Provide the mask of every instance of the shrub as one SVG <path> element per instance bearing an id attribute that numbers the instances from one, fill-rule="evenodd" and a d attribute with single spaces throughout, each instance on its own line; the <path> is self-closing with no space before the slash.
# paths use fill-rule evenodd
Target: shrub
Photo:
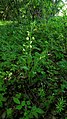
<path id="1" fill-rule="evenodd" d="M 50 19 L 47 24 L 45 21 L 38 22 L 34 21 L 30 25 L 25 23 L 23 24 L 16 24 L 18 23 L 8 25 L 0 26 L 1 27 L 0 54 L 0 105 L 0 112 L 1 118 L 5 119 L 8 118 L 16 118 L 23 119 L 38 118 L 42 118 L 44 119 L 48 114 L 48 119 L 51 113 L 51 119 L 53 115 L 60 118 L 66 118 L 66 105 L 67 107 L 66 100 L 66 93 L 67 87 L 66 74 L 67 72 L 66 49 L 66 20 L 67 17 L 58 17 Z M 61 23 L 60 21 L 61 18 Z"/>

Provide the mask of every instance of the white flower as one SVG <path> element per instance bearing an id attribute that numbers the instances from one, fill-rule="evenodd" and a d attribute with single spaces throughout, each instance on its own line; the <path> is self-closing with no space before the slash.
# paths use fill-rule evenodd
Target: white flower
<path id="1" fill-rule="evenodd" d="M 29 40 L 29 37 L 26 37 L 26 40 Z"/>
<path id="2" fill-rule="evenodd" d="M 32 48 L 32 45 L 30 45 L 30 48 Z"/>
<path id="3" fill-rule="evenodd" d="M 25 51 L 24 47 L 23 50 L 24 51 Z"/>
<path id="4" fill-rule="evenodd" d="M 9 77 L 13 76 L 12 75 L 12 71 L 10 74 L 9 72 Z"/>
<path id="5" fill-rule="evenodd" d="M 22 45 L 25 46 L 25 44 Z"/>
<path id="6" fill-rule="evenodd" d="M 32 40 L 35 40 L 34 36 L 33 38 L 32 36 Z"/>
<path id="7" fill-rule="evenodd" d="M 27 30 L 28 36 L 30 36 L 30 32 L 28 31 Z"/>
<path id="8" fill-rule="evenodd" d="M 30 41 L 30 44 L 32 44 L 32 41 Z"/>

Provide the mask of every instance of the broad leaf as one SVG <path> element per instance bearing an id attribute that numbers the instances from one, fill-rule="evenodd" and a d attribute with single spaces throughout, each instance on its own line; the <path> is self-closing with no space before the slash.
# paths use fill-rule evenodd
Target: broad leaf
<path id="1" fill-rule="evenodd" d="M 22 106 L 23 105 L 20 105 L 16 106 L 16 109 L 21 110 Z"/>
<path id="2" fill-rule="evenodd" d="M 14 97 L 13 96 L 13 100 L 16 104 L 20 104 L 20 102 L 18 98 Z"/>

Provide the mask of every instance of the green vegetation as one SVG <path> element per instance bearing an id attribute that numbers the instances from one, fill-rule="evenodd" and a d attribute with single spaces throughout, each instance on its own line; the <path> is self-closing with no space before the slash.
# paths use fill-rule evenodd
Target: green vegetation
<path id="1" fill-rule="evenodd" d="M 66 119 L 67 117 L 67 65 L 67 35 L 67 16 L 64 15 L 63 17 L 55 16 L 53 15 L 58 11 L 53 11 L 53 14 L 51 18 L 50 16 L 51 12 L 47 14 L 45 13 L 48 12 L 46 8 L 45 9 L 46 12 L 43 11 L 44 7 L 43 5 L 43 8 L 40 13 L 36 17 L 34 13 L 34 20 L 33 18 L 33 14 L 31 14 L 30 15 L 30 11 L 25 12 L 26 8 L 30 8 L 30 5 L 33 5 L 32 9 L 34 8 L 38 9 L 40 8 L 41 10 L 40 4 L 39 4 L 34 0 L 32 3 L 27 0 L 27 2 L 25 1 L 23 5 L 25 4 L 24 8 L 20 6 L 19 5 L 20 9 L 23 8 L 25 9 L 22 9 L 22 17 L 16 18 L 14 22 L 13 15 L 11 13 L 9 19 L 6 17 L 4 21 L 1 15 L 0 28 L 0 79 L 0 118 L 3 119 L 42 119 Z M 47 17 L 42 17 L 42 13 L 47 15 L 45 16 Z M 3 11 L 4 16 L 7 15 L 6 12 Z M 2 8 L 4 9 L 4 5 L 2 4 L 1 3 Z M 47 4 L 47 8 L 49 5 L 47 2 L 44 3 Z M 51 4 L 52 8 L 54 4 Z"/>

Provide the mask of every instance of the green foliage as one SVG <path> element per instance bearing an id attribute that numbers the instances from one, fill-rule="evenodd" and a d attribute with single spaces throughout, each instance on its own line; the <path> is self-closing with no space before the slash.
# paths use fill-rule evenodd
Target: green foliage
<path id="1" fill-rule="evenodd" d="M 45 18 L 47 20 L 51 17 L 52 17 L 57 13 L 59 12 L 60 8 L 62 8 L 62 6 L 64 6 L 59 3 L 63 1 L 61 0 L 55 0 L 57 1 L 49 0 L 50 1 L 44 0 L 31 0 L 33 1 L 29 0 L 10 0 L 4 1 L 6 0 L 1 0 L 0 3 L 0 19 L 12 20 L 16 20 L 20 22 L 21 21 L 22 23 L 22 19 L 35 20 L 35 19 L 38 20 L 42 20 L 40 19 Z"/>
<path id="2" fill-rule="evenodd" d="M 20 9 L 22 5 L 22 1 L 20 0 L 10 0 L 4 1 L 6 0 L 1 0 L 0 3 L 0 19 L 2 19 L 11 20 L 9 19 L 14 20 L 17 18 L 18 19 L 20 15 L 20 10 L 18 9 Z"/>
<path id="3" fill-rule="evenodd" d="M 37 119 L 39 114 L 43 114 L 45 112 L 41 109 L 36 107 L 37 106 L 32 106 L 34 107 L 31 107 L 31 109 L 27 111 L 27 109 L 24 113 L 24 118 L 22 119 L 29 119 L 36 118 Z"/>
<path id="4" fill-rule="evenodd" d="M 7 114 L 7 118 L 11 118 L 10 119 L 12 118 L 12 109 L 10 108 L 8 108 L 6 112 Z"/>
<path id="5" fill-rule="evenodd" d="M 63 111 L 64 110 L 65 102 L 63 98 L 63 97 L 59 99 L 58 100 L 58 104 L 57 102 L 56 109 L 57 113 L 59 113 Z"/>
<path id="6" fill-rule="evenodd" d="M 58 118 L 61 119 L 62 116 L 62 118 L 66 118 L 66 109 L 67 105 L 66 101 L 67 95 L 67 63 L 66 58 L 67 58 L 66 54 L 67 50 L 66 45 L 67 42 L 66 37 L 66 30 L 67 26 L 66 22 L 67 20 L 67 16 L 62 16 L 64 17 L 54 17 L 49 19 L 47 23 L 43 20 L 40 21 L 36 20 L 32 21 L 28 21 L 28 19 L 24 22 L 20 24 L 16 22 L 15 23 L 11 22 L 4 22 L 0 23 L 0 34 L 1 32 L 0 41 L 0 114 L 1 118 L 8 118 L 13 119 L 11 118 L 27 119 L 36 119 L 43 118 L 43 119 L 47 116 L 54 115 Z M 39 6 L 39 5 L 40 4 L 36 5 Z"/>

